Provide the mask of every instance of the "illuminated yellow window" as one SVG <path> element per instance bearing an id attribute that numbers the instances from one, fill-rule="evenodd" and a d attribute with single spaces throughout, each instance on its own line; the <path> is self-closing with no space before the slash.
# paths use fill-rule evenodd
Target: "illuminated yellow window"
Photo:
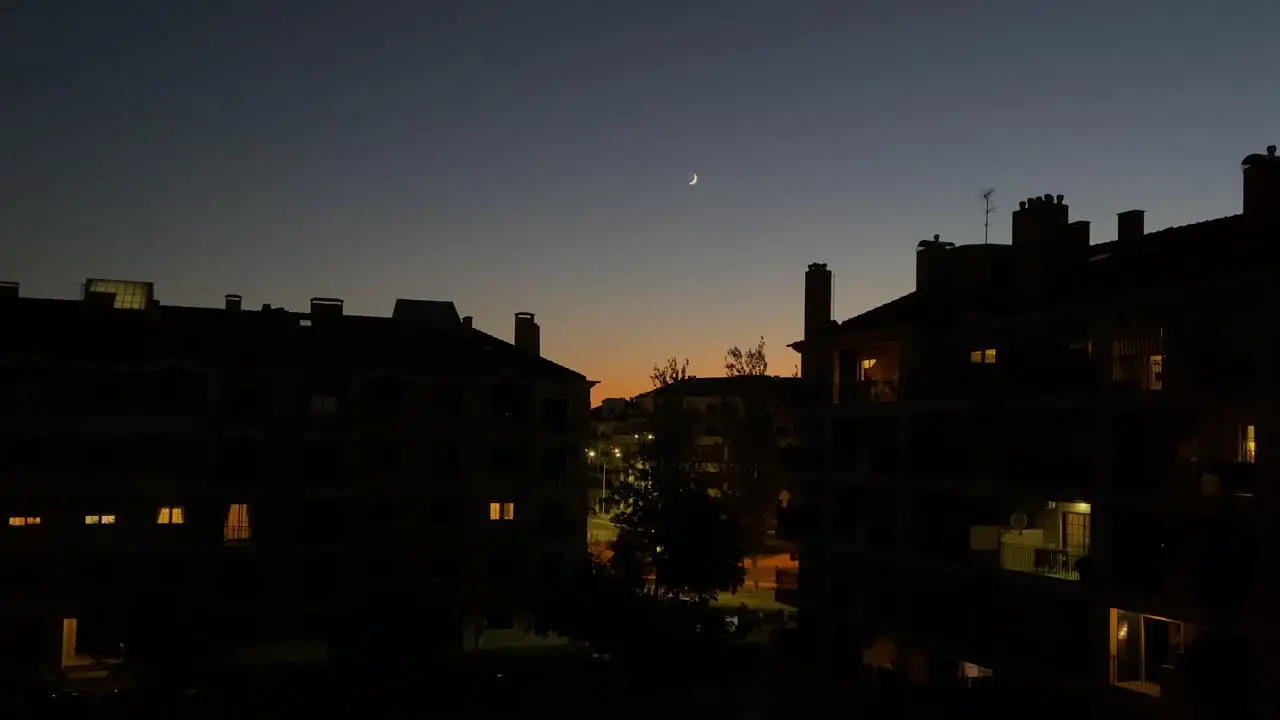
<path id="1" fill-rule="evenodd" d="M 1163 355 L 1151 355 L 1148 359 L 1148 389 L 1153 390 L 1162 390 Z"/>
<path id="2" fill-rule="evenodd" d="M 982 363 L 982 355 L 983 355 L 981 350 L 975 350 L 970 352 L 970 362 L 976 364 Z"/>
<path id="3" fill-rule="evenodd" d="M 159 508 L 157 519 L 157 524 L 184 524 L 184 509 L 180 506 L 166 506 Z"/>
<path id="4" fill-rule="evenodd" d="M 859 360 L 858 375 L 858 380 L 863 381 L 867 379 L 867 371 L 874 367 L 877 361 L 875 358 L 864 358 Z"/>
<path id="5" fill-rule="evenodd" d="M 227 518 L 224 524 L 224 541 L 231 541 L 248 540 L 251 535 L 248 505 L 240 503 L 230 505 Z"/>
<path id="6" fill-rule="evenodd" d="M 489 504 L 489 514 L 490 520 L 514 520 L 514 503 L 500 503 L 494 502 Z"/>
<path id="7" fill-rule="evenodd" d="M 974 364 L 995 364 L 997 356 L 996 349 L 992 348 L 974 350 L 970 352 L 970 362 Z"/>
<path id="8" fill-rule="evenodd" d="M 12 527 L 37 526 L 41 524 L 41 518 L 37 516 L 10 516 L 7 523 Z"/>
<path id="9" fill-rule="evenodd" d="M 90 525 L 108 525 L 116 523 L 116 516 L 113 514 L 87 514 L 84 519 L 85 524 Z"/>
<path id="10" fill-rule="evenodd" d="M 1252 463 L 1256 463 L 1256 449 L 1255 426 L 1251 425 L 1246 425 L 1242 433 L 1243 437 L 1242 450 L 1243 462 Z"/>

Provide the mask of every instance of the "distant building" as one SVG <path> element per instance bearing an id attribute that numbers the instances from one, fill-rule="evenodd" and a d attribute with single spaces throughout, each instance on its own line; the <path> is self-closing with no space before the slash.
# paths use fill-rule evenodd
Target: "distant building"
<path id="1" fill-rule="evenodd" d="M 936 237 L 917 246 L 915 291 L 837 324 L 831 312 L 831 271 L 817 263 L 806 274 L 802 375 L 818 397 L 798 423 L 807 461 L 795 467 L 798 502 L 779 519 L 779 532 L 800 541 L 802 617 L 834 662 L 845 656 L 895 668 L 920 685 L 958 685 L 984 679 L 1025 687 L 1065 716 L 1191 717 L 1211 707 L 1213 716 L 1275 717 L 1277 559 L 1276 476 L 1276 387 L 1277 240 L 1280 236 L 1280 162 L 1273 147 L 1244 159 L 1244 213 L 1146 233 L 1141 210 L 1120 213 L 1114 241 L 1091 245 L 1089 223 L 1071 220 L 1063 195 L 1030 198 L 1013 211 L 1012 244 L 954 246 Z"/>
<path id="2" fill-rule="evenodd" d="M 8 519 L 0 534 L 0 623 L 5 628 L 0 650 L 9 666 L 72 670 L 103 666 L 103 646 L 144 647 L 158 634 L 178 652 L 194 627 L 216 628 L 229 647 L 293 639 L 417 648 L 432 643 L 461 648 L 478 636 L 536 630 L 543 598 L 581 557 L 586 515 L 585 480 L 590 386 L 588 379 L 541 356 L 533 314 L 517 313 L 514 346 L 474 328 L 449 302 L 398 299 L 390 318 L 345 315 L 342 300 L 315 298 L 307 312 L 244 309 L 240 296 L 227 295 L 224 308 L 162 306 L 149 283 L 90 279 L 81 301 L 22 297 L 17 283 L 0 284 L 0 511 Z"/>

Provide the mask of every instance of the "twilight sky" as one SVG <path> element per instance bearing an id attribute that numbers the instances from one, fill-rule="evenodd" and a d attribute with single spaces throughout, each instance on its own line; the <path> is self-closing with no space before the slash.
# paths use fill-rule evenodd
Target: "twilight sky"
<path id="1" fill-rule="evenodd" d="M 451 299 L 482 328 L 509 340 L 515 311 L 537 312 L 546 355 L 601 382 L 595 399 L 643 392 L 651 364 L 669 355 L 689 356 L 696 375 L 720 375 L 723 349 L 766 337 L 774 371 L 788 375 L 798 358 L 784 345 L 801 336 L 803 270 L 809 262 L 827 262 L 836 275 L 836 313 L 845 318 L 913 289 L 914 243 L 935 233 L 958 244 L 982 240 L 982 189 L 997 188 L 991 239 L 1008 243 L 1009 211 L 1028 194 L 1064 193 L 1076 219 L 1093 220 L 1093 241 L 1113 240 L 1116 211 L 1145 208 L 1148 230 L 1239 212 L 1241 158 L 1280 140 L 1280 2 L 1222 2 L 850 0 L 179 0 L 13 0 L 0 9 L 0 279 L 20 280 L 26 295 L 75 297 L 85 276 L 152 280 L 165 304 L 219 305 L 224 293 L 241 292 L 250 308 L 266 302 L 302 310 L 311 296 L 342 296 L 348 312 L 386 315 L 396 297 Z"/>

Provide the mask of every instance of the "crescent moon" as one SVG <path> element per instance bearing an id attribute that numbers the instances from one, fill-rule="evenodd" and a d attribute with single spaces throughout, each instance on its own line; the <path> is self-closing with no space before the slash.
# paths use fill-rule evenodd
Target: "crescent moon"
<path id="1" fill-rule="evenodd" d="M 696 185 L 698 181 L 698 176 L 696 172 L 692 172 L 692 178 L 687 185 L 691 186 Z"/>

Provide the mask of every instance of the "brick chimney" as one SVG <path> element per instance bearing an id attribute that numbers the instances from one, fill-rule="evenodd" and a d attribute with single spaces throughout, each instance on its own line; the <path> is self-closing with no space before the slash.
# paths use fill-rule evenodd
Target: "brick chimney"
<path id="1" fill-rule="evenodd" d="M 1243 212 L 1246 216 L 1260 219 L 1280 217 L 1280 161 L 1277 157 L 1277 149 L 1275 145 L 1267 146 L 1265 155 L 1255 153 L 1248 156 L 1242 161 L 1243 187 Z"/>
<path id="2" fill-rule="evenodd" d="M 514 345 L 518 348 L 531 354 L 540 356 L 540 326 L 535 321 L 535 313 L 527 312 L 515 312 Z"/>
<path id="3" fill-rule="evenodd" d="M 833 319 L 833 275 L 825 263 L 813 263 L 808 266 L 805 277 L 804 338 L 810 338 L 824 331 Z"/>

